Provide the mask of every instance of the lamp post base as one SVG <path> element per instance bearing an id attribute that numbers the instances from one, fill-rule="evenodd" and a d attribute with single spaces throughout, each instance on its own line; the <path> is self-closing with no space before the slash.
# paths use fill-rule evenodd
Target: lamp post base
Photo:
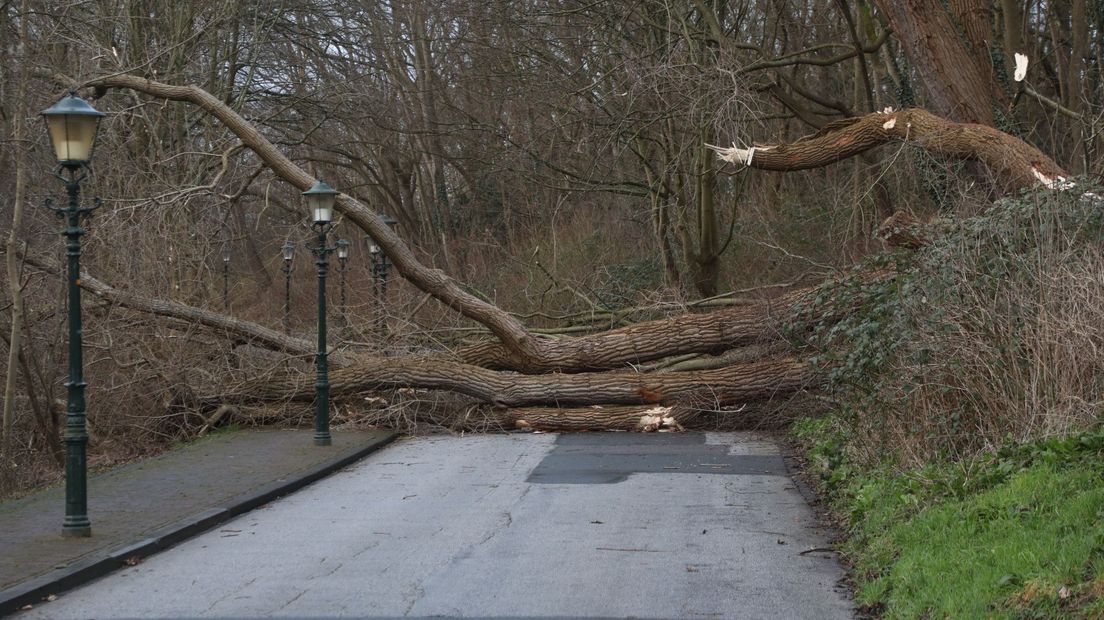
<path id="1" fill-rule="evenodd" d="M 62 536 L 68 538 L 82 538 L 91 536 L 91 530 L 90 521 L 86 518 L 82 520 L 75 520 L 71 523 L 67 517 L 62 530 Z"/>
<path id="2" fill-rule="evenodd" d="M 313 439 L 314 445 L 319 446 L 327 446 L 332 445 L 332 439 L 329 434 L 321 435 L 316 433 Z"/>

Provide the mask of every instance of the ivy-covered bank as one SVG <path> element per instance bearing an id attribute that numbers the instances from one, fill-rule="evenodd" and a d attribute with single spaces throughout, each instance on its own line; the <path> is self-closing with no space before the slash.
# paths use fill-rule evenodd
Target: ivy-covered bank
<path id="1" fill-rule="evenodd" d="M 817 301 L 848 310 L 826 318 L 814 332 L 794 335 L 815 350 L 829 382 L 833 413 L 823 418 L 798 422 L 793 429 L 848 536 L 842 549 L 853 564 L 859 602 L 889 618 L 1104 618 L 1104 429 L 1100 426 L 1104 394 L 1104 204 L 1096 193 L 1040 191 L 1003 201 L 977 218 L 933 224 L 929 245 L 915 252 L 877 256 L 855 274 L 877 270 L 888 277 L 854 277 L 825 288 Z"/>

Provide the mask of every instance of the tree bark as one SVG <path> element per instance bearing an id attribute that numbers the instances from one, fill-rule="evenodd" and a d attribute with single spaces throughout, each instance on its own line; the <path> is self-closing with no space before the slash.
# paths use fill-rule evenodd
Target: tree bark
<path id="1" fill-rule="evenodd" d="M 978 72 L 984 80 L 980 86 L 989 88 L 991 101 L 1003 108 L 1007 106 L 1007 98 L 1004 92 L 998 85 L 996 72 L 991 59 L 994 13 L 994 7 L 991 0 L 951 0 L 950 8 L 961 25 L 965 34 L 969 53 Z"/>
<path id="2" fill-rule="evenodd" d="M 490 341 L 465 347 L 457 353 L 462 362 L 492 369 L 515 370 L 526 373 L 571 372 L 616 369 L 677 355 L 692 353 L 713 353 L 766 340 L 778 339 L 784 325 L 806 307 L 802 302 L 815 287 L 808 287 L 789 292 L 778 297 L 749 305 L 727 308 L 704 314 L 686 314 L 637 324 L 592 335 L 566 339 L 548 340 L 544 346 L 545 356 L 540 363 L 517 365 L 507 349 L 499 343 Z M 816 319 L 811 314 L 806 320 Z"/>
<path id="3" fill-rule="evenodd" d="M 1003 190 L 1011 192 L 1041 183 L 1050 187 L 1059 186 L 1069 175 L 1047 155 L 1020 139 L 986 125 L 953 122 L 916 107 L 889 113 L 875 113 L 830 123 L 817 133 L 792 143 L 748 149 L 734 148 L 715 148 L 722 159 L 734 164 L 775 171 L 791 171 L 822 167 L 854 156 L 884 144 L 906 142 L 913 143 L 934 154 L 956 159 L 981 162 L 990 172 Z"/>
<path id="4" fill-rule="evenodd" d="M 12 225 L 6 244 L 6 254 L 5 266 L 8 278 L 8 286 L 11 299 L 11 328 L 8 340 L 9 349 L 3 393 L 2 415 L 0 415 L 0 456 L 7 460 L 11 455 L 11 437 L 14 418 L 14 407 L 16 367 L 21 353 L 24 314 L 22 270 L 17 257 L 21 234 L 26 183 L 26 161 L 24 139 L 26 108 L 27 72 L 25 67 L 29 12 L 27 0 L 23 0 L 20 6 L 18 53 L 22 62 L 18 73 L 15 97 L 12 147 L 14 155 L 15 183 L 12 210 Z"/>
<path id="5" fill-rule="evenodd" d="M 960 122 L 994 125 L 993 95 L 995 91 L 993 80 L 981 72 L 958 35 L 955 26 L 939 0 L 876 0 L 876 4 L 889 20 L 895 35 L 901 42 L 911 64 L 923 78 L 930 94 L 932 106 L 941 115 Z"/>
<path id="6" fill-rule="evenodd" d="M 504 427 L 529 428 L 540 430 L 564 432 L 617 430 L 646 432 L 664 430 L 681 430 L 681 426 L 700 416 L 696 411 L 681 407 L 632 406 L 593 406 L 577 408 L 538 407 L 501 409 L 492 412 L 497 421 Z"/>
<path id="7" fill-rule="evenodd" d="M 333 397 L 350 396 L 381 389 L 414 388 L 445 390 L 466 395 L 499 407 L 619 405 L 696 405 L 715 406 L 761 400 L 792 393 L 814 383 L 816 375 L 811 365 L 800 359 L 785 359 L 733 365 L 715 370 L 663 373 L 612 372 L 575 374 L 522 375 L 432 358 L 378 358 L 362 357 L 352 365 L 334 371 L 329 378 Z M 208 402 L 273 402 L 308 401 L 314 398 L 314 377 L 310 375 L 293 375 L 276 380 L 268 377 L 245 383 L 231 392 L 203 398 Z"/>

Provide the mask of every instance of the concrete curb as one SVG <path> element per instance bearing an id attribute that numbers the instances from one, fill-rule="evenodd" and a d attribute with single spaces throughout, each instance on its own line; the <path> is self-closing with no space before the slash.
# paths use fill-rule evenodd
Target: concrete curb
<path id="1" fill-rule="evenodd" d="M 29 604 L 38 604 L 51 594 L 58 594 L 103 576 L 186 540 L 244 513 L 302 488 L 354 463 L 394 441 L 398 435 L 391 433 L 335 461 L 328 462 L 307 471 L 296 477 L 273 483 L 255 492 L 239 496 L 226 505 L 209 509 L 156 531 L 148 538 L 116 549 L 98 557 L 90 557 L 4 590 L 0 591 L 0 617 L 14 613 Z"/>

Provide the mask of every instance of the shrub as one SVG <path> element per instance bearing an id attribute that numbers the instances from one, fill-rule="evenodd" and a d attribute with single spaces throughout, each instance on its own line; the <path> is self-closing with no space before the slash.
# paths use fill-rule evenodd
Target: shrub
<path id="1" fill-rule="evenodd" d="M 856 275 L 824 287 L 816 301 L 845 310 L 827 314 L 809 337 L 827 374 L 831 393 L 848 428 L 848 453 L 859 462 L 881 462 L 888 454 L 903 465 L 918 465 L 939 456 L 957 458 L 997 449 L 1007 441 L 1052 437 L 1095 425 L 1100 414 L 1104 361 L 1104 201 L 1088 192 L 1040 190 L 1000 201 L 979 216 L 955 223 L 937 222 L 933 243 L 912 253 L 883 254 L 868 260 Z M 858 274 L 885 269 L 891 276 L 873 281 Z"/>

